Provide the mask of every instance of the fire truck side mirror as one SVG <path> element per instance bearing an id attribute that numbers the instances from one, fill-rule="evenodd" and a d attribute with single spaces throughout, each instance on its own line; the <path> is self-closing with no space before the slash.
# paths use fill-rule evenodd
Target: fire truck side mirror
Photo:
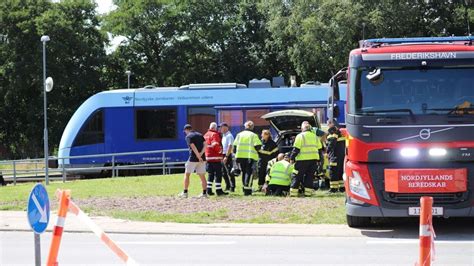
<path id="1" fill-rule="evenodd" d="M 377 69 L 374 69 L 366 75 L 366 77 L 370 82 L 374 84 L 378 84 L 382 82 L 383 80 L 383 76 L 382 72 L 380 68 L 375 68 Z"/>

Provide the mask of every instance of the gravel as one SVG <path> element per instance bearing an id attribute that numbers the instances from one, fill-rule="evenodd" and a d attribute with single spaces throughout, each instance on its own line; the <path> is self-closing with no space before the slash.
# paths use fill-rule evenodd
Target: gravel
<path id="1" fill-rule="evenodd" d="M 286 198 L 276 197 L 272 198 L 252 197 L 248 197 L 244 198 L 240 197 L 212 197 L 208 199 L 194 198 L 182 199 L 175 197 L 152 197 L 116 198 L 101 198 L 94 197 L 86 199 L 73 199 L 82 208 L 89 208 L 93 210 L 120 211 L 134 211 L 138 212 L 149 211 L 154 211 L 165 214 L 188 214 L 220 211 L 224 210 L 225 214 L 221 221 L 232 221 L 242 219 L 250 219 L 258 217 L 265 214 L 277 219 L 282 219 L 282 215 L 294 213 L 312 215 L 319 209 L 327 209 L 336 208 L 341 206 L 341 202 L 337 200 L 330 201 L 326 200 L 322 201 L 317 198 Z"/>

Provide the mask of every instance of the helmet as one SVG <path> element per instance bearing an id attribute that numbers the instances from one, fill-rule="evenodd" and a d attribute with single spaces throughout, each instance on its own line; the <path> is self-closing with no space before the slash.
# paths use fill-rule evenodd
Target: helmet
<path id="1" fill-rule="evenodd" d="M 232 168 L 232 170 L 230 172 L 231 174 L 237 177 L 238 176 L 241 174 L 241 170 L 238 168 Z"/>

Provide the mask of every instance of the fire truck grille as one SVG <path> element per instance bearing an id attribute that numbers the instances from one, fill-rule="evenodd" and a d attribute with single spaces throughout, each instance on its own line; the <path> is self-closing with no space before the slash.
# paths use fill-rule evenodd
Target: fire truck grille
<path id="1" fill-rule="evenodd" d="M 423 194 L 419 194 L 397 193 L 390 193 L 384 192 L 384 199 L 389 202 L 399 204 L 409 204 L 415 206 L 419 205 L 420 201 L 420 197 L 425 196 L 431 196 L 434 200 L 434 204 L 454 204 L 462 202 L 466 200 L 466 193 L 443 193 Z"/>

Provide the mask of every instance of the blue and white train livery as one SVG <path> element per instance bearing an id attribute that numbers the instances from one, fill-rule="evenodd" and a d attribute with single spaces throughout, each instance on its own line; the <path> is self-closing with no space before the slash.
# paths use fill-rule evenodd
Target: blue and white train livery
<path id="1" fill-rule="evenodd" d="M 84 102 L 72 116 L 63 133 L 60 143 L 58 157 L 65 158 L 73 156 L 173 149 L 186 148 L 182 127 L 189 122 L 198 131 L 204 133 L 212 121 L 228 123 L 234 135 L 241 130 L 246 119 L 254 121 L 257 131 L 270 127 L 269 122 L 260 117 L 269 112 L 286 109 L 303 109 L 311 111 L 318 115 L 321 122 L 326 119 L 326 107 L 330 88 L 327 84 L 319 85 L 307 85 L 299 87 L 285 87 L 273 88 L 269 86 L 262 88 L 255 88 L 233 83 L 223 83 L 219 84 L 193 84 L 180 87 L 169 87 L 113 90 L 101 92 L 92 96 Z M 60 160 L 58 164 L 68 167 L 99 166 L 110 165 L 111 158 L 81 158 Z M 131 164 L 153 162 L 161 162 L 162 159 L 147 155 L 132 155 L 116 158 L 116 163 Z M 166 161 L 186 161 L 187 152 L 167 154 Z M 345 106 L 345 94 L 341 93 L 342 98 L 338 105 Z M 343 121 L 344 111 L 338 120 Z"/>

